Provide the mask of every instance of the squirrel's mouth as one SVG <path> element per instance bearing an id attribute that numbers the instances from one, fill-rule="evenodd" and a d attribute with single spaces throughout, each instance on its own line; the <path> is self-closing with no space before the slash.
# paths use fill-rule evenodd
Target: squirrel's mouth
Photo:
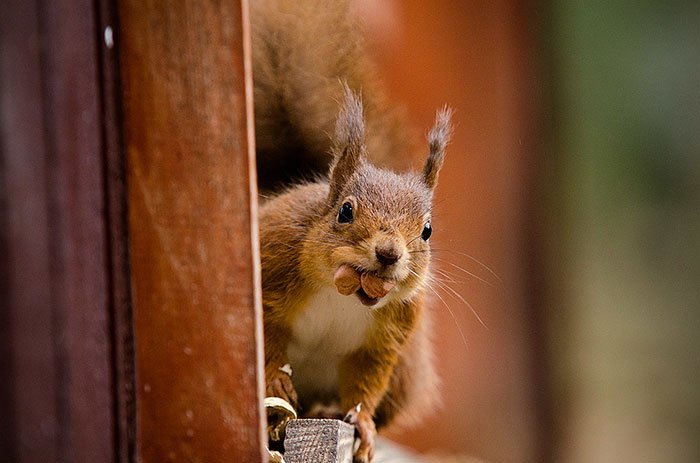
<path id="1" fill-rule="evenodd" d="M 334 276 L 334 282 L 339 293 L 343 295 L 348 295 L 355 294 L 363 305 L 368 306 L 372 306 L 376 304 L 394 288 L 396 284 L 393 280 L 382 278 L 371 272 L 363 271 L 346 264 L 342 264 L 337 269 Z"/>
<path id="2" fill-rule="evenodd" d="M 362 304 L 366 306 L 372 306 L 378 303 L 382 299 L 378 297 L 373 298 L 368 295 L 362 287 L 361 287 L 354 293 L 359 299 Z"/>

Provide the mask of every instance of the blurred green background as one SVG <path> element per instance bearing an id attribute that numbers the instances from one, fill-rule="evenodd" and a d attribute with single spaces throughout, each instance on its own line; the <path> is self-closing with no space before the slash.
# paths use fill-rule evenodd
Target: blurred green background
<path id="1" fill-rule="evenodd" d="M 549 16 L 542 44 L 551 54 L 551 144 L 543 164 L 547 180 L 545 208 L 549 273 L 552 277 L 548 315 L 550 364 L 556 406 L 554 413 L 558 435 L 556 460 L 576 462 L 700 462 L 700 1 L 556 1 L 549 3 Z"/>

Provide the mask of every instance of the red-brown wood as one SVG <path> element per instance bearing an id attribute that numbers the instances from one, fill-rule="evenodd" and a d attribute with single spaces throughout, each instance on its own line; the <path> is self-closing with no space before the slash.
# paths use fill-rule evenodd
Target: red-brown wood
<path id="1" fill-rule="evenodd" d="M 134 344 L 128 250 L 126 171 L 122 140 L 122 106 L 120 80 L 118 64 L 118 51 L 114 38 L 118 26 L 115 0 L 100 0 L 96 3 L 98 14 L 99 26 L 97 31 L 101 69 L 102 108 L 106 194 L 107 232 L 109 240 L 110 288 L 110 300 L 112 308 L 112 343 L 114 366 L 114 387 L 116 446 L 117 462 L 122 463 L 135 462 L 135 430 L 136 422 Z"/>
<path id="2" fill-rule="evenodd" d="M 0 455 L 3 460 L 29 462 L 66 461 L 113 461 L 115 457 L 113 425 L 112 364 L 110 341 L 110 306 L 108 300 L 108 271 L 102 128 L 100 84 L 94 3 L 86 0 L 60 0 L 49 2 L 10 1 L 3 3 L 0 14 L 2 53 L 0 57 L 1 165 L 5 246 L 1 253 L 5 291 L 1 298 L 7 324 L 2 341 L 9 364 L 9 374 L 2 373 L 4 402 L 12 407 L 1 418 L 6 454 Z"/>
<path id="3" fill-rule="evenodd" d="M 254 462 L 263 460 L 262 369 L 261 320 L 250 73 L 245 1 L 215 2 L 184 1 L 175 3 L 133 0 L 119 1 L 120 28 L 118 36 L 123 84 L 125 145 L 128 165 L 129 230 L 137 370 L 137 454 L 142 462 L 185 461 L 227 461 Z"/>

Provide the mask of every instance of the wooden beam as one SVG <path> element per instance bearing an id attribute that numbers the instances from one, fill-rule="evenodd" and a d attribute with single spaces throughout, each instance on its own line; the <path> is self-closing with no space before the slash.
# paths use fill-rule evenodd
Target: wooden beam
<path id="1" fill-rule="evenodd" d="M 175 3 L 137 0 L 120 0 L 119 5 L 120 28 L 116 38 L 120 51 L 124 104 L 124 130 L 128 169 L 129 231 L 137 369 L 137 454 L 140 461 L 264 461 L 264 440 L 261 301 L 258 251 L 250 63 L 246 0 L 221 2 L 190 0 Z"/>
<path id="2" fill-rule="evenodd" d="M 286 463 L 304 463 L 308 462 L 321 463 L 352 463 L 354 432 L 354 427 L 340 420 L 326 419 L 300 419 L 291 421 L 286 425 L 285 448 L 284 459 Z"/>
<path id="3" fill-rule="evenodd" d="M 286 424 L 284 445 L 285 449 L 284 458 L 284 463 L 349 463 L 353 462 L 354 436 L 354 427 L 342 421 L 327 419 L 295 419 Z M 442 458 L 426 459 L 382 437 L 377 437 L 373 463 L 426 463 L 430 461 L 442 461 Z"/>

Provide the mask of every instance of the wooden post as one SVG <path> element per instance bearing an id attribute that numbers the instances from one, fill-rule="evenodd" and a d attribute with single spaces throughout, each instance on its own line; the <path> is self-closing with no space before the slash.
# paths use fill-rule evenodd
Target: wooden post
<path id="1" fill-rule="evenodd" d="M 0 460 L 26 462 L 114 462 L 115 458 L 114 415 L 110 313 L 108 220 L 105 213 L 104 143 L 97 27 L 95 2 L 84 0 L 60 0 L 45 2 L 5 1 L 0 10 L 0 319 Z"/>
<path id="2" fill-rule="evenodd" d="M 143 462 L 185 461 L 252 462 L 264 460 L 264 443 L 261 301 L 257 233 L 252 94 L 246 0 L 221 2 L 192 0 L 169 2 L 119 0 L 120 29 L 115 39 L 120 52 L 124 102 L 124 131 L 128 170 L 129 228 L 136 352 L 137 400 L 137 456 Z"/>

